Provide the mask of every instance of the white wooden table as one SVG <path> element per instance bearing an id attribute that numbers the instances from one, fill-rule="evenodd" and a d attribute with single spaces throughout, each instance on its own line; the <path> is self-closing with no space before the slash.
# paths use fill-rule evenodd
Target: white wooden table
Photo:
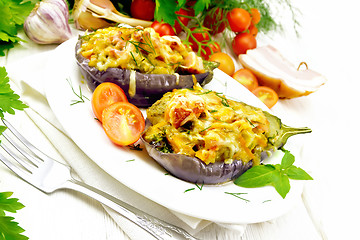
<path id="1" fill-rule="evenodd" d="M 360 113 L 358 93 L 360 86 L 359 68 L 360 64 L 360 37 L 358 33 L 357 0 L 325 1 L 297 0 L 292 3 L 297 6 L 303 14 L 300 20 L 302 26 L 299 30 L 301 38 L 296 41 L 293 36 L 274 36 L 281 49 L 288 49 L 287 55 L 291 56 L 293 62 L 306 61 L 309 67 L 325 75 L 329 81 L 319 91 L 306 97 L 290 100 L 282 100 L 273 109 L 281 118 L 301 120 L 307 126 L 312 127 L 313 133 L 304 144 L 302 154 L 306 168 L 315 180 L 306 184 L 302 203 L 285 215 L 270 222 L 248 225 L 243 236 L 221 229 L 205 229 L 200 236 L 204 239 L 241 239 L 245 240 L 266 239 L 286 240 L 291 239 L 359 239 L 357 232 L 358 218 L 360 214 L 358 201 L 359 181 L 358 173 L 360 156 L 356 151 L 359 147 L 360 140 L 359 113 Z M 121 239 L 129 239 L 107 213 L 100 204 L 93 200 L 71 191 L 59 191 L 48 196 L 22 181 L 0 164 L 0 192 L 11 191 L 27 207 L 12 215 L 26 231 L 25 235 L 34 240 L 55 240 L 74 239 L 78 240 Z M 2 65 L 16 61 L 19 57 L 33 54 L 48 49 L 54 48 L 54 46 L 38 46 L 29 42 L 10 51 L 9 57 L 0 59 Z M 295 40 L 299 49 L 291 49 Z M 292 51 L 297 52 L 299 55 L 292 55 Z"/>

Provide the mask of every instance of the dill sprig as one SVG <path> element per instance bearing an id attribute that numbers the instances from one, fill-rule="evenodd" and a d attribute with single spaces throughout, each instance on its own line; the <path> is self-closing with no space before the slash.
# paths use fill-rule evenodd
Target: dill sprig
<path id="1" fill-rule="evenodd" d="M 72 90 L 72 91 L 75 95 L 75 96 L 79 98 L 79 100 L 72 100 L 71 106 L 79 103 L 84 103 L 86 99 L 87 100 L 90 100 L 87 97 L 82 94 L 82 90 L 80 84 L 79 87 L 79 93 L 76 93 L 74 88 L 73 86 L 70 78 L 66 78 L 66 79 L 70 86 Z"/>

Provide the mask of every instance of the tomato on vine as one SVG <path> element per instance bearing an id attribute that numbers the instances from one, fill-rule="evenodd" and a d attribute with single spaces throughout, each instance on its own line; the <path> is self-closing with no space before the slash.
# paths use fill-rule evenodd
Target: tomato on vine
<path id="1" fill-rule="evenodd" d="M 177 34 L 178 34 L 182 31 L 182 27 L 179 21 L 185 26 L 187 26 L 191 18 L 189 18 L 194 16 L 194 9 L 188 10 L 181 8 L 180 10 L 175 12 L 177 16 L 178 20 L 176 20 L 174 26 L 176 35 Z M 190 17 L 185 17 L 188 16 Z"/>
<path id="2" fill-rule="evenodd" d="M 192 33 L 192 37 L 191 35 L 188 40 L 190 43 L 192 50 L 196 52 L 199 50 L 199 42 L 200 44 L 200 45 L 205 44 L 210 40 L 210 36 L 208 32 L 206 30 L 195 28 L 197 27 L 194 27 L 190 29 Z"/>
<path id="3" fill-rule="evenodd" d="M 169 35 L 175 35 L 175 32 L 173 28 L 170 24 L 162 22 L 154 21 L 151 26 L 160 36 Z"/>
<path id="4" fill-rule="evenodd" d="M 216 42 L 213 43 L 215 44 L 211 43 L 210 42 L 209 46 L 205 46 L 202 48 L 206 51 L 204 52 L 206 53 L 202 52 L 201 55 L 205 60 L 208 60 L 211 55 L 217 53 L 217 52 L 221 52 L 221 48 L 219 44 Z"/>
<path id="5" fill-rule="evenodd" d="M 130 12 L 132 17 L 144 20 L 148 20 L 149 21 L 153 19 L 154 18 L 155 8 L 156 6 L 155 1 L 151 0 L 133 0 L 130 6 Z"/>
<path id="6" fill-rule="evenodd" d="M 251 8 L 250 10 L 251 18 L 251 22 L 255 25 L 259 23 L 261 19 L 261 15 L 260 11 L 256 8 Z"/>
<path id="7" fill-rule="evenodd" d="M 227 17 L 229 24 L 230 27 L 233 32 L 242 32 L 246 30 L 247 30 L 250 25 L 251 21 L 251 16 L 249 12 L 244 9 L 240 8 L 233 8 L 227 15 Z"/>
<path id="8" fill-rule="evenodd" d="M 223 32 L 226 27 L 226 19 L 224 22 L 223 14 L 224 10 L 220 8 L 218 8 L 215 10 L 211 9 L 206 15 L 204 19 L 204 26 L 210 29 L 210 33 L 213 35 Z"/>
<path id="9" fill-rule="evenodd" d="M 236 55 L 245 54 L 247 50 L 256 48 L 257 44 L 257 42 L 255 38 L 252 34 L 247 32 L 243 32 L 236 35 L 232 42 L 232 44 L 233 50 Z"/>

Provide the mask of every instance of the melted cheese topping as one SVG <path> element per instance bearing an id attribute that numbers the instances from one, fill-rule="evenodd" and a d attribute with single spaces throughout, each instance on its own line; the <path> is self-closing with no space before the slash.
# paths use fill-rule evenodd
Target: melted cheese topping
<path id="1" fill-rule="evenodd" d="M 99 29 L 94 32 L 87 35 L 83 36 L 80 52 L 85 58 L 89 59 L 89 67 L 95 67 L 101 71 L 111 68 L 121 68 L 135 70 L 143 73 L 164 74 L 174 74 L 178 69 L 182 69 L 192 73 L 202 73 L 205 71 L 202 63 L 202 59 L 197 57 L 188 57 L 189 53 L 193 53 L 190 48 L 184 45 L 178 37 L 174 36 L 165 36 L 161 37 L 151 28 L 142 28 L 108 27 L 110 28 Z"/>
<path id="2" fill-rule="evenodd" d="M 167 94 L 147 110 L 148 119 L 154 124 L 147 131 L 144 136 L 145 140 L 149 142 L 159 140 L 159 135 L 165 134 L 166 141 L 170 144 L 173 152 L 199 158 L 207 164 L 222 161 L 229 163 L 236 159 L 245 162 L 253 160 L 254 164 L 259 164 L 262 151 L 268 146 L 266 134 L 269 128 L 269 123 L 264 114 L 261 110 L 242 103 L 227 99 L 220 94 L 213 91 L 199 89 L 192 90 L 188 89 L 175 90 Z"/>

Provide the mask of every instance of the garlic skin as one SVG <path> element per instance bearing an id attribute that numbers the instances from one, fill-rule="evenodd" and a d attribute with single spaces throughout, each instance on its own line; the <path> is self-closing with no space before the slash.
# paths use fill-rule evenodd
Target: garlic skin
<path id="1" fill-rule="evenodd" d="M 69 12 L 68 7 L 65 0 L 45 0 L 37 3 L 35 7 L 26 19 L 24 23 L 24 30 L 27 36 L 33 41 L 39 44 L 58 44 L 63 42 L 67 40 L 72 37 L 71 29 L 68 22 L 69 16 Z"/>

